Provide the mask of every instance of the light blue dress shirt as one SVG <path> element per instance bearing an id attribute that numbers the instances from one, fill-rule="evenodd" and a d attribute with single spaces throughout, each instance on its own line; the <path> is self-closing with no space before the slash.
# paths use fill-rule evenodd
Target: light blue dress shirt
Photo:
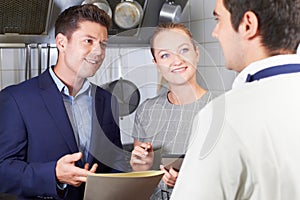
<path id="1" fill-rule="evenodd" d="M 87 160 L 88 152 L 90 144 L 92 125 L 92 102 L 91 89 L 91 85 L 88 80 L 85 80 L 82 87 L 79 91 L 74 97 L 70 95 L 68 88 L 55 74 L 52 68 L 50 68 L 50 74 L 62 95 L 65 107 L 72 125 L 76 140 L 78 148 L 84 154 L 82 159 L 85 163 Z"/>

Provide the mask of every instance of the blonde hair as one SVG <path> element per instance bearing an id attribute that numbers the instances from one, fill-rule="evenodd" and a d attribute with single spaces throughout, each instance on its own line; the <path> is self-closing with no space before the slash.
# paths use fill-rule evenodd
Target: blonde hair
<path id="1" fill-rule="evenodd" d="M 151 53 L 153 57 L 154 61 L 156 60 L 154 55 L 154 51 L 153 44 L 155 39 L 158 34 L 164 31 L 175 29 L 183 31 L 190 39 L 195 49 L 196 49 L 196 45 L 193 39 L 193 37 L 191 33 L 187 27 L 182 24 L 178 23 L 164 23 L 159 25 L 158 25 L 155 30 L 153 34 L 151 39 L 150 40 L 150 47 Z M 157 89 L 158 91 L 156 92 L 159 92 L 167 82 L 164 77 L 160 74 L 160 83 Z"/>
<path id="2" fill-rule="evenodd" d="M 155 60 L 153 44 L 155 39 L 158 34 L 164 31 L 175 29 L 181 30 L 182 31 L 190 38 L 193 45 L 196 50 L 196 44 L 194 42 L 193 37 L 191 33 L 188 28 L 184 25 L 179 23 L 164 23 L 159 25 L 158 25 L 155 30 L 153 34 L 151 39 L 150 40 L 150 47 L 151 53 L 153 57 L 154 61 Z"/>

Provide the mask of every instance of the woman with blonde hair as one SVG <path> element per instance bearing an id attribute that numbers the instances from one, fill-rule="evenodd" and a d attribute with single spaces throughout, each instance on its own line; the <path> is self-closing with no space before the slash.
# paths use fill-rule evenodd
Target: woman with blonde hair
<path id="1" fill-rule="evenodd" d="M 130 161 L 133 171 L 140 171 L 152 169 L 163 169 L 165 173 L 162 180 L 165 184 L 161 183 L 158 189 L 151 199 L 164 199 L 164 195 L 169 197 L 178 175 L 178 169 L 171 168 L 167 169 L 161 165 L 161 155 L 168 154 L 180 155 L 185 154 L 187 149 L 193 120 L 196 113 L 201 109 L 212 99 L 214 95 L 200 86 L 197 82 L 197 65 L 199 61 L 199 50 L 195 43 L 189 30 L 182 24 L 169 23 L 159 25 L 156 29 L 151 40 L 151 51 L 153 59 L 161 76 L 166 80 L 168 87 L 167 91 L 158 96 L 144 101 L 139 107 L 136 112 L 134 129 L 133 135 L 134 139 L 134 147 Z"/>

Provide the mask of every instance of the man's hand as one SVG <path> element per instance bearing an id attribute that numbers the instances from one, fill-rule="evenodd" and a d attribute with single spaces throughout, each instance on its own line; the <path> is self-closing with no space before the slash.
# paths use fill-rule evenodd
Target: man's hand
<path id="1" fill-rule="evenodd" d="M 69 185 L 72 185 L 76 187 L 80 186 L 84 181 L 85 183 L 89 174 L 95 173 L 98 166 L 97 164 L 94 164 L 90 170 L 89 171 L 89 167 L 88 163 L 85 164 L 84 169 L 75 166 L 75 162 L 81 159 L 83 153 L 79 152 L 72 154 L 66 155 L 62 157 L 57 161 L 56 168 L 56 174 L 57 180 L 61 183 L 65 183 Z"/>

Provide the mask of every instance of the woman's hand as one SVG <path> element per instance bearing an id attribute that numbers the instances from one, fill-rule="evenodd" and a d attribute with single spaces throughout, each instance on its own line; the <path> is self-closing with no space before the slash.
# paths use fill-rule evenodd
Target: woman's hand
<path id="1" fill-rule="evenodd" d="M 168 170 L 162 165 L 160 165 L 160 168 L 163 172 L 164 170 L 164 175 L 162 179 L 166 185 L 170 187 L 174 187 L 178 176 L 179 172 L 173 168 L 172 167 Z"/>
<path id="2" fill-rule="evenodd" d="M 134 148 L 131 155 L 130 164 L 134 172 L 135 171 L 143 171 L 148 170 L 152 167 L 153 163 L 154 157 L 153 149 L 151 143 L 143 143 L 136 141 L 134 143 Z"/>

